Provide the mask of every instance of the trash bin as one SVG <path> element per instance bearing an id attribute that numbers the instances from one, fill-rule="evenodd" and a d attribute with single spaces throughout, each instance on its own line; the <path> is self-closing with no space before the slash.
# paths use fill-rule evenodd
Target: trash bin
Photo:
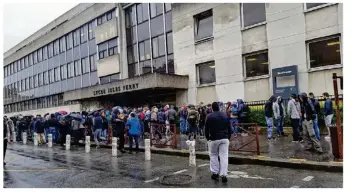
<path id="1" fill-rule="evenodd" d="M 332 152 L 335 158 L 343 158 L 341 157 L 340 157 L 338 149 L 338 143 L 337 136 L 338 138 L 337 132 L 337 128 L 336 124 L 329 126 L 330 132 L 330 139 L 332 150 Z M 342 144 L 343 142 L 343 127 L 341 124 L 342 138 Z"/>

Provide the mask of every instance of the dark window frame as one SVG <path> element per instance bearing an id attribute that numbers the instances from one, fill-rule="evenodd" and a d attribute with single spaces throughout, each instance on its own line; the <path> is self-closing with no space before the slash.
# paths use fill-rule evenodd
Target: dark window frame
<path id="1" fill-rule="evenodd" d="M 266 77 L 270 76 L 270 60 L 268 50 L 260 50 L 262 51 L 258 51 L 250 53 L 243 55 L 243 61 L 244 77 L 247 79 L 255 78 L 260 77 Z M 264 55 L 264 59 L 266 54 L 267 61 L 263 63 L 258 63 L 259 67 L 263 68 L 264 72 L 262 72 L 259 75 L 257 71 L 254 75 L 249 75 L 250 72 L 248 71 L 247 62 L 256 61 L 260 62 L 259 61 L 259 56 L 260 56 Z M 254 59 L 252 59 L 248 57 L 252 57 Z M 264 69 L 265 66 L 268 69 Z M 267 72 L 264 71 L 268 70 L 267 71 Z"/>
<path id="2" fill-rule="evenodd" d="M 66 37 L 66 49 L 67 51 L 73 48 L 73 33 L 71 32 L 67 34 Z"/>
<path id="3" fill-rule="evenodd" d="M 67 64 L 63 64 L 65 65 L 61 65 L 60 68 L 60 74 L 61 78 L 59 79 L 63 80 L 66 80 L 68 76 L 67 71 Z M 64 71 L 63 69 L 64 67 Z"/>
<path id="4" fill-rule="evenodd" d="M 214 35 L 214 25 L 213 10 L 211 9 L 208 10 L 203 12 L 196 15 L 194 15 L 194 38 L 196 42 L 198 41 L 202 41 L 208 39 L 212 39 Z M 211 19 L 211 34 L 201 35 L 199 29 L 201 28 L 200 26 L 202 21 L 207 20 L 207 19 Z"/>
<path id="5" fill-rule="evenodd" d="M 88 40 L 91 40 L 95 38 L 95 30 L 96 26 L 95 23 L 96 21 L 94 20 L 88 23 Z"/>
<path id="6" fill-rule="evenodd" d="M 215 84 L 216 82 L 216 68 L 215 70 L 216 65 L 214 60 L 210 61 L 202 63 L 196 65 L 197 79 L 197 83 L 200 87 L 202 85 Z M 210 82 L 202 82 L 201 75 L 201 71 L 200 71 L 202 66 L 210 65 L 212 64 L 214 65 L 213 69 L 214 67 L 214 80 Z M 205 76 L 209 77 L 211 76 L 207 75 Z M 210 66 L 209 68 L 211 68 Z"/>
<path id="7" fill-rule="evenodd" d="M 81 26 L 80 31 L 80 43 L 82 44 L 88 41 L 88 24 L 83 24 L 85 25 Z"/>
<path id="8" fill-rule="evenodd" d="M 75 72 L 74 75 L 76 76 L 80 76 L 82 74 L 82 70 L 81 61 L 79 60 L 75 60 L 74 63 Z"/>
<path id="9" fill-rule="evenodd" d="M 81 64 L 82 70 L 82 74 L 86 74 L 90 72 L 90 65 L 88 59 L 88 57 L 83 57 L 85 58 L 81 58 Z"/>
<path id="10" fill-rule="evenodd" d="M 55 69 L 54 67 L 54 72 L 55 78 L 54 76 L 55 82 L 61 81 L 61 67 L 57 67 Z"/>
<path id="11" fill-rule="evenodd" d="M 266 4 L 264 3 L 241 3 L 240 8 L 241 21 L 241 25 L 242 29 L 246 29 L 254 27 L 261 25 L 266 24 L 267 20 L 266 15 Z M 264 17 L 263 21 L 260 21 L 256 23 L 246 25 L 245 21 L 244 10 L 245 12 L 244 8 L 244 4 L 248 4 L 254 6 L 252 5 L 259 4 L 264 4 Z M 253 16 L 253 14 L 249 14 L 252 16 Z M 250 9 L 253 10 L 253 9 L 254 8 Z"/>
<path id="12" fill-rule="evenodd" d="M 96 58 L 96 54 L 92 55 L 90 55 L 89 58 L 90 71 L 92 72 L 97 71 Z"/>

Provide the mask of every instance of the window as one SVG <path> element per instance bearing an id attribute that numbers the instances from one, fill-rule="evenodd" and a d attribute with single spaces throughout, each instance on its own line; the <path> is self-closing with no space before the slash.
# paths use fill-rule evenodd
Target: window
<path id="1" fill-rule="evenodd" d="M 153 18 L 157 16 L 162 14 L 163 12 L 163 3 L 150 3 L 150 12 L 151 18 Z"/>
<path id="2" fill-rule="evenodd" d="M 54 70 L 52 69 L 50 70 L 48 70 L 49 76 L 49 83 L 53 83 L 55 81 L 54 77 L 55 78 Z"/>
<path id="3" fill-rule="evenodd" d="M 145 46 L 144 48 L 144 42 L 140 42 L 142 43 L 139 43 L 139 55 L 140 61 L 144 61 L 145 59 L 144 50 Z"/>
<path id="4" fill-rule="evenodd" d="M 76 60 L 75 62 L 74 60 L 75 72 L 75 76 L 77 76 L 81 75 L 81 65 L 80 60 Z"/>
<path id="5" fill-rule="evenodd" d="M 59 107 L 61 105 L 63 105 L 63 94 L 59 94 L 61 95 L 58 95 L 58 103 Z"/>
<path id="6" fill-rule="evenodd" d="M 312 9 L 316 7 L 321 7 L 319 6 L 324 5 L 328 3 L 307 3 L 305 4 L 306 10 Z"/>
<path id="7" fill-rule="evenodd" d="M 63 80 L 67 78 L 67 65 L 62 65 L 61 68 L 60 73 L 61 71 L 61 79 Z"/>
<path id="8" fill-rule="evenodd" d="M 146 59 L 147 60 L 151 58 L 150 55 L 151 54 L 150 49 L 150 40 L 146 40 L 144 43 L 145 60 Z"/>
<path id="9" fill-rule="evenodd" d="M 97 18 L 97 25 L 100 25 L 106 22 L 107 21 L 106 16 L 106 14 L 103 14 L 103 15 Z"/>
<path id="10" fill-rule="evenodd" d="M 18 70 L 17 69 L 17 63 L 15 62 L 13 64 L 14 68 L 14 72 L 15 74 Z"/>
<path id="11" fill-rule="evenodd" d="M 33 59 L 34 61 L 33 61 L 33 64 L 35 64 L 38 63 L 37 51 L 35 51 L 33 52 Z M 21 65 L 23 63 L 24 64 L 24 59 L 21 60 Z M 24 67 L 25 69 L 26 67 Z M 25 65 L 24 65 L 25 66 Z"/>
<path id="12" fill-rule="evenodd" d="M 136 12 L 136 6 L 134 5 L 126 9 L 126 13 L 125 11 L 126 15 L 125 17 L 126 19 L 126 26 L 127 28 L 135 25 L 136 23 L 136 16 L 135 18 L 136 14 L 135 16 Z"/>
<path id="13" fill-rule="evenodd" d="M 22 58 L 21 61 L 21 65 L 24 70 L 27 66 L 25 66 L 24 58 Z"/>
<path id="14" fill-rule="evenodd" d="M 67 65 L 68 78 L 70 78 L 74 77 L 74 73 L 75 75 L 74 70 L 74 66 L 73 62 L 69 63 Z"/>
<path id="15" fill-rule="evenodd" d="M 165 3 L 165 12 L 171 11 L 172 7 L 171 3 Z"/>
<path id="16" fill-rule="evenodd" d="M 86 57 L 81 59 L 82 69 L 82 74 L 84 74 L 89 73 L 90 69 L 88 60 L 87 59 L 89 58 Z"/>
<path id="17" fill-rule="evenodd" d="M 79 45 L 80 43 L 80 30 L 78 29 L 74 31 L 73 34 L 73 46 L 75 47 Z"/>
<path id="18" fill-rule="evenodd" d="M 110 82 L 110 76 L 103 76 L 105 77 L 100 77 L 100 84 L 105 84 Z"/>
<path id="19" fill-rule="evenodd" d="M 38 62 L 42 61 L 43 59 L 42 49 L 41 48 L 37 50 Z M 26 57 L 25 61 L 25 65 L 28 65 L 28 58 Z"/>
<path id="20" fill-rule="evenodd" d="M 21 66 L 20 60 L 17 60 L 17 64 L 19 71 L 23 69 L 22 64 Z"/>
<path id="21" fill-rule="evenodd" d="M 60 38 L 60 53 L 64 52 L 65 50 L 66 52 L 66 41 L 65 36 L 64 36 Z"/>
<path id="22" fill-rule="evenodd" d="M 212 37 L 213 35 L 213 15 L 212 10 L 208 10 L 208 11 L 201 13 L 195 16 L 195 25 L 196 23 L 195 30 L 195 38 L 196 40 L 200 40 L 205 38 Z"/>
<path id="23" fill-rule="evenodd" d="M 58 95 L 53 95 L 52 98 L 52 102 L 54 107 L 57 106 L 58 106 Z"/>
<path id="24" fill-rule="evenodd" d="M 96 62 L 95 55 L 91 55 L 89 58 L 90 64 L 90 69 L 92 72 L 97 70 Z"/>
<path id="25" fill-rule="evenodd" d="M 69 33 L 66 37 L 66 46 L 67 50 L 71 49 L 73 46 L 73 44 L 72 33 Z"/>
<path id="26" fill-rule="evenodd" d="M 18 92 L 19 92 L 23 91 L 21 89 L 21 81 L 19 81 L 18 80 L 17 85 Z"/>
<path id="27" fill-rule="evenodd" d="M 108 42 L 104 42 L 98 45 L 99 59 L 103 59 L 103 58 L 107 57 L 107 46 Z"/>
<path id="28" fill-rule="evenodd" d="M 242 27 L 244 28 L 258 24 L 262 23 L 266 21 L 266 14 L 265 7 L 265 3 L 242 3 L 241 9 L 242 13 Z"/>
<path id="29" fill-rule="evenodd" d="M 140 24 L 136 27 L 138 27 L 138 41 L 140 42 L 150 38 L 149 27 L 149 22 L 145 22 L 141 24 Z M 164 21 L 161 21 L 161 25 L 163 22 Z M 163 31 L 163 27 L 161 30 Z"/>
<path id="30" fill-rule="evenodd" d="M 310 68 L 313 68 L 326 66 L 331 65 L 342 64 L 341 61 L 341 52 L 340 37 L 328 37 L 330 38 L 320 39 L 316 40 L 308 43 L 309 53 Z"/>
<path id="31" fill-rule="evenodd" d="M 31 77 L 33 76 L 29 77 L 29 89 L 32 89 L 33 87 L 33 77 Z"/>
<path id="32" fill-rule="evenodd" d="M 114 74 L 110 75 L 110 82 L 114 82 L 118 81 L 120 76 L 118 75 L 120 74 L 115 73 L 117 74 Z"/>
<path id="33" fill-rule="evenodd" d="M 8 65 L 10 66 L 10 74 L 13 74 L 14 72 L 13 68 L 13 64 Z"/>
<path id="34" fill-rule="evenodd" d="M 60 81 L 60 68 L 58 67 L 54 69 L 55 71 L 55 79 L 56 83 L 58 81 Z"/>
<path id="35" fill-rule="evenodd" d="M 164 36 L 162 35 L 160 36 L 152 39 L 153 56 L 154 58 L 165 55 L 165 43 Z"/>
<path id="36" fill-rule="evenodd" d="M 28 58 L 28 62 L 29 66 L 32 66 L 33 64 L 33 54 L 29 54 Z"/>
<path id="37" fill-rule="evenodd" d="M 44 84 L 45 85 L 47 85 L 49 82 L 49 76 L 48 71 L 44 71 L 46 72 L 43 72 Z"/>
<path id="38" fill-rule="evenodd" d="M 88 24 L 88 36 L 89 40 L 96 38 L 95 37 L 95 29 L 96 25 L 95 20 L 91 22 Z"/>
<path id="39" fill-rule="evenodd" d="M 53 43 L 50 43 L 48 46 L 48 55 L 49 57 L 47 58 L 51 58 L 53 55 Z"/>
<path id="40" fill-rule="evenodd" d="M 138 4 L 137 7 L 137 16 L 138 24 L 143 22 L 144 21 L 148 20 L 148 3 L 140 3 L 142 4 Z"/>
<path id="41" fill-rule="evenodd" d="M 198 81 L 200 85 L 204 84 L 208 84 L 216 82 L 215 71 L 215 63 L 214 61 L 210 61 L 212 62 L 197 65 L 198 71 Z"/>
<path id="42" fill-rule="evenodd" d="M 173 52 L 173 37 L 172 32 L 171 32 L 167 34 L 167 52 L 168 54 L 172 54 Z"/>
<path id="43" fill-rule="evenodd" d="M 115 12 L 113 11 L 109 12 L 107 14 L 107 21 L 111 20 Z"/>
<path id="44" fill-rule="evenodd" d="M 39 87 L 43 85 L 43 74 L 41 73 L 38 74 L 38 79 Z"/>
<path id="45" fill-rule="evenodd" d="M 251 54 L 244 56 L 245 67 L 246 75 L 247 78 L 250 77 L 266 75 L 270 74 L 269 73 L 269 66 L 268 53 L 266 52 L 262 53 L 257 53 Z"/>
<path id="46" fill-rule="evenodd" d="M 108 41 L 108 48 L 109 56 L 111 56 L 117 54 L 117 38 L 113 39 L 112 39 Z"/>
<path id="47" fill-rule="evenodd" d="M 55 42 L 54 40 L 54 55 L 60 54 L 59 53 L 59 49 L 60 49 L 59 45 L 59 41 L 58 38 Z"/>
<path id="48" fill-rule="evenodd" d="M 45 46 L 41 49 L 43 49 L 43 60 L 47 60 L 48 59 L 48 55 L 47 46 Z"/>
<path id="49" fill-rule="evenodd" d="M 81 37 L 80 40 L 81 44 L 87 41 L 88 25 L 84 25 L 84 26 L 80 28 Z"/>
<path id="50" fill-rule="evenodd" d="M 25 81 L 25 90 L 29 90 L 29 78 L 26 78 Z"/>
<path id="51" fill-rule="evenodd" d="M 34 84 L 34 88 L 38 87 L 38 75 L 34 75 L 33 78 Z"/>

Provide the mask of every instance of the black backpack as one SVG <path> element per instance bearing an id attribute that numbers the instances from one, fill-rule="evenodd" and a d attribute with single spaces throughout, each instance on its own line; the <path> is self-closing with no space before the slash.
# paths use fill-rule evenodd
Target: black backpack
<path id="1" fill-rule="evenodd" d="M 243 107 L 242 112 L 246 114 L 249 114 L 250 113 L 250 109 L 247 105 L 243 104 Z"/>

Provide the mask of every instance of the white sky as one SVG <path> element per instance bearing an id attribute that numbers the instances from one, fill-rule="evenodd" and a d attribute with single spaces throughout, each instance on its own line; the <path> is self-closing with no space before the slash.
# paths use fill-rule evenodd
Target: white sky
<path id="1" fill-rule="evenodd" d="M 3 18 L 4 44 L 4 52 L 5 52 L 19 43 L 23 40 L 37 31 L 64 13 L 78 4 L 79 3 L 5 3 L 4 6 Z"/>

